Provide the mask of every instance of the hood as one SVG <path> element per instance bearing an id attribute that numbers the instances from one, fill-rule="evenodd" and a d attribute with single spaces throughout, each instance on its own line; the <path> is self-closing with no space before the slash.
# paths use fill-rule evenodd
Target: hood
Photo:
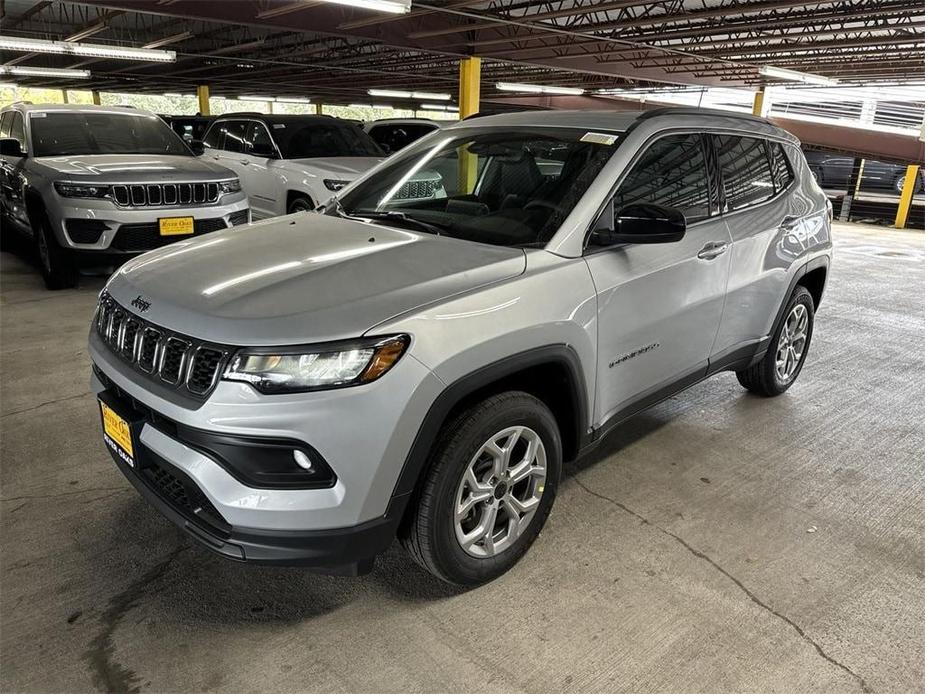
<path id="1" fill-rule="evenodd" d="M 96 181 L 114 183 L 155 182 L 214 180 L 221 178 L 235 178 L 235 174 L 224 167 L 193 156 L 173 155 L 108 154 L 104 155 L 78 155 L 34 158 L 36 163 L 72 180 L 79 181 Z"/>
<path id="2" fill-rule="evenodd" d="M 384 158 L 372 157 L 331 157 L 329 158 L 309 158 L 289 160 L 298 164 L 309 166 L 315 169 L 324 171 L 332 175 L 353 178 L 369 170 L 384 160 Z"/>
<path id="3" fill-rule="evenodd" d="M 465 291 L 522 274 L 525 268 L 525 253 L 519 249 L 491 246 L 316 214 L 298 214 L 231 229 L 171 245 L 136 258 L 117 272 L 107 287 L 111 295 L 126 308 L 139 295 L 151 305 L 143 317 L 164 327 L 204 340 L 239 346 L 300 344 L 358 337 L 387 319 Z"/>

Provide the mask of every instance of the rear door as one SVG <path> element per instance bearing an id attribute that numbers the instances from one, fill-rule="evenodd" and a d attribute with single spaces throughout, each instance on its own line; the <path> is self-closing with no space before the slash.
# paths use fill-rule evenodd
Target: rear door
<path id="1" fill-rule="evenodd" d="M 0 165 L 0 198 L 4 211 L 24 224 L 28 223 L 23 197 L 23 184 L 22 171 L 26 162 L 26 157 L 12 157 L 4 156 Z M 23 152 L 27 149 L 23 115 L 16 111 L 7 111 L 0 120 L 0 137 L 11 138 L 18 141 Z"/>
<path id="2" fill-rule="evenodd" d="M 687 232 L 680 242 L 657 244 L 629 244 L 597 250 L 585 255 L 598 295 L 599 334 L 596 421 L 602 423 L 616 415 L 624 415 L 668 387 L 687 379 L 697 380 L 704 375 L 721 319 L 728 271 L 728 232 L 716 206 L 705 139 L 700 133 L 665 135 L 650 144 L 617 187 L 614 197 L 614 212 L 631 203 L 651 203 L 676 208 L 686 216 Z"/>
<path id="3" fill-rule="evenodd" d="M 726 305 L 714 352 L 716 361 L 741 349 L 752 347 L 769 333 L 771 324 L 781 303 L 788 279 L 788 268 L 801 252 L 800 238 L 804 235 L 804 217 L 811 211 L 811 201 L 794 193 L 794 168 L 781 143 L 734 135 L 713 135 L 713 141 L 722 181 L 724 216 L 732 241 L 730 273 Z"/>

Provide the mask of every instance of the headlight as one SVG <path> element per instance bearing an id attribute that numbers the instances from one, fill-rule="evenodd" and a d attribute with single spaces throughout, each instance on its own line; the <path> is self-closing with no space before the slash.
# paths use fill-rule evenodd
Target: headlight
<path id="1" fill-rule="evenodd" d="M 56 182 L 54 186 L 59 195 L 69 198 L 104 198 L 110 193 L 110 186 L 104 185 L 83 184 L 62 182 Z"/>
<path id="2" fill-rule="evenodd" d="M 220 194 L 226 194 L 240 192 L 242 188 L 239 179 L 233 179 L 231 180 L 221 181 L 218 183 Z"/>
<path id="3" fill-rule="evenodd" d="M 328 344 L 299 351 L 255 349 L 244 349 L 237 353 L 228 366 L 224 379 L 247 382 L 261 392 L 269 394 L 311 391 L 365 384 L 376 380 L 388 371 L 400 358 L 410 343 L 409 335 L 400 335 L 389 337 Z"/>
<path id="4" fill-rule="evenodd" d="M 351 181 L 347 180 L 325 179 L 324 182 L 325 186 L 331 191 L 336 192 L 340 190 L 350 183 Z"/>

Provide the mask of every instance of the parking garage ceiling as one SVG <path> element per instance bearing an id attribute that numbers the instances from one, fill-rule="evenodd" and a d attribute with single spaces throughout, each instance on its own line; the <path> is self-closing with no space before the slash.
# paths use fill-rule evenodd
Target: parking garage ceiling
<path id="1" fill-rule="evenodd" d="M 176 63 L 144 63 L 56 55 L 3 52 L 0 58 L 5 65 L 72 67 L 90 70 L 90 79 L 77 81 L 16 77 L 24 85 L 144 92 L 191 90 L 198 84 L 210 84 L 213 95 L 234 96 L 272 91 L 278 95 L 308 96 L 330 104 L 367 100 L 367 88 L 415 88 L 456 92 L 459 57 L 469 54 L 483 57 L 482 83 L 501 81 L 580 87 L 591 89 L 668 84 L 752 87 L 776 82 L 758 73 L 763 64 L 837 78 L 842 84 L 907 83 L 925 80 L 925 5 L 919 0 L 804 3 L 787 0 L 638 2 L 634 0 L 562 0 L 554 1 L 414 0 L 410 14 L 390 15 L 314 0 L 287 1 L 109 0 L 75 3 L 52 0 L 5 0 L 2 5 L 2 34 L 8 36 L 167 48 L 177 52 Z"/>

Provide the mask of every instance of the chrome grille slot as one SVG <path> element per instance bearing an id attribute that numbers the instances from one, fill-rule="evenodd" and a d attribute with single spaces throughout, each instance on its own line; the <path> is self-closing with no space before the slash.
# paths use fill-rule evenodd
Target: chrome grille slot
<path id="1" fill-rule="evenodd" d="M 140 369 L 147 373 L 153 373 L 157 362 L 158 350 L 162 335 L 158 330 L 149 327 L 144 329 L 142 333 L 137 359 L 137 364 Z"/>
<path id="2" fill-rule="evenodd" d="M 170 183 L 136 184 L 129 185 L 117 184 L 111 186 L 112 198 L 117 205 L 138 207 L 184 205 L 195 204 L 212 204 L 217 202 L 220 196 L 218 182 L 197 182 L 195 183 Z"/>
<path id="3" fill-rule="evenodd" d="M 120 338 L 120 349 L 122 356 L 130 360 L 134 359 L 136 339 L 139 329 L 139 323 L 133 319 L 129 318 L 124 321 L 122 328 L 122 334 Z"/>
<path id="4" fill-rule="evenodd" d="M 192 398 L 201 399 L 208 395 L 216 385 L 233 348 L 207 343 L 172 332 L 150 323 L 136 314 L 123 308 L 105 293 L 100 297 L 95 320 L 95 329 L 113 355 L 164 386 L 171 387 Z"/>
<path id="5" fill-rule="evenodd" d="M 180 382 L 186 361 L 186 356 L 190 346 L 188 342 L 175 337 L 169 337 L 165 342 L 161 358 L 160 371 L 161 378 L 171 384 L 176 384 Z"/>

